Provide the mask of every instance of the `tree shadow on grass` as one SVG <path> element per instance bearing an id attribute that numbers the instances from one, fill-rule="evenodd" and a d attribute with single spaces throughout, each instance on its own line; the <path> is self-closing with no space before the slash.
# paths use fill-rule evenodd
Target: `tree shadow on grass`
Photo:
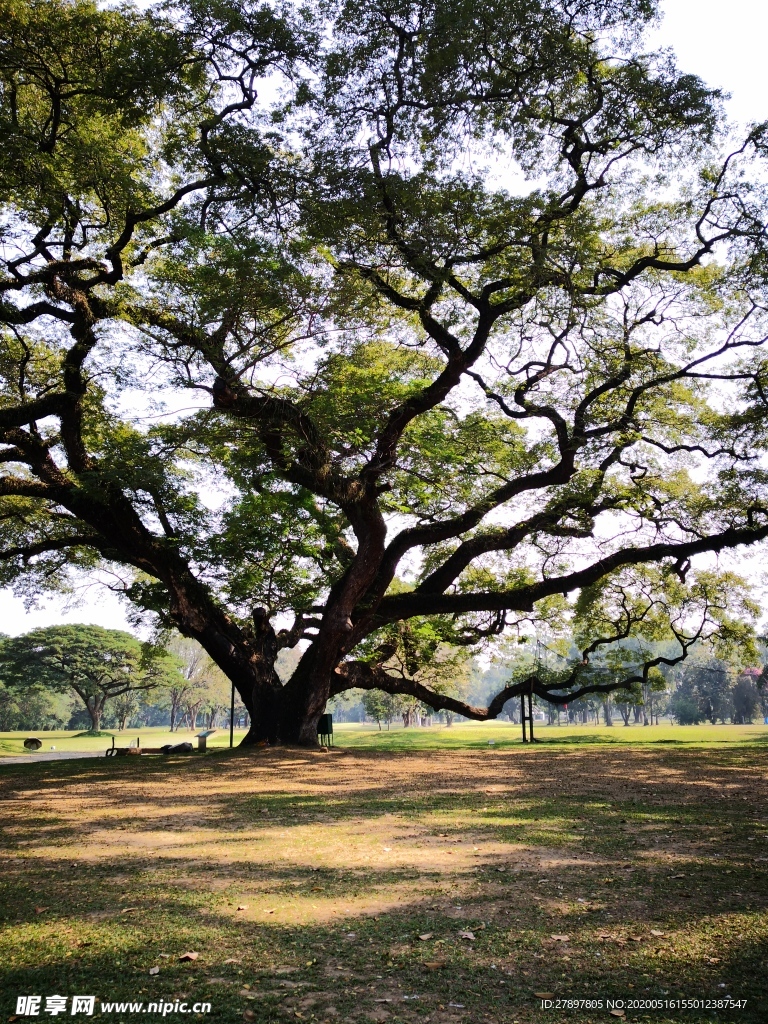
<path id="1" fill-rule="evenodd" d="M 545 757 L 533 752 L 513 764 L 508 755 L 443 761 L 435 772 L 422 762 L 358 754 L 337 764 L 289 751 L 254 760 L 197 761 L 181 778 L 169 764 L 29 766 L 3 785 L 6 854 L 0 882 L 6 918 L 0 938 L 0 987 L 10 1015 L 18 994 L 93 994 L 104 1000 L 192 999 L 213 1003 L 208 1020 L 274 1022 L 288 1019 L 413 1021 L 428 1013 L 432 1020 L 525 1022 L 543 1019 L 534 992 L 586 999 L 749 998 L 747 1009 L 729 1012 L 732 1019 L 762 1023 L 768 1016 L 762 959 L 766 953 L 768 885 L 753 844 L 759 841 L 750 803 L 741 799 L 765 781 L 740 751 L 719 751 L 704 762 L 687 753 L 624 751 L 599 762 L 575 752 Z M 149 838 L 145 846 L 120 849 L 93 843 L 86 813 L 97 807 L 105 833 Z M 654 1021 L 713 1020 L 710 1009 L 653 1011 Z M 596 1011 L 568 1011 L 547 1020 L 591 1019 Z M 372 838 L 371 852 L 354 850 L 354 836 Z M 385 858 L 379 845 L 385 835 L 395 836 Z M 177 959 L 190 948 L 200 955 L 193 963 Z M 140 815 L 160 809 L 162 826 Z"/>

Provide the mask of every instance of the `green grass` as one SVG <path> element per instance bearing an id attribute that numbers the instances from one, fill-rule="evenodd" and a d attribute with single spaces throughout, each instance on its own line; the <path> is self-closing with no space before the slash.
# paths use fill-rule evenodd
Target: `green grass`
<path id="1" fill-rule="evenodd" d="M 747 998 L 746 1008 L 717 1012 L 703 1009 L 628 1011 L 625 1020 L 671 1024 L 723 1021 L 762 1024 L 768 1019 L 768 871 L 768 750 L 734 743 L 712 748 L 645 745 L 413 751 L 396 754 L 369 749 L 324 754 L 304 751 L 214 752 L 204 758 L 136 759 L 8 765 L 0 775 L 4 827 L 0 841 L 0 1008 L 11 1017 L 17 993 L 86 993 L 109 1001 L 171 999 L 212 1002 L 211 1022 L 367 1024 L 588 1024 L 611 1019 L 604 1009 L 541 1011 L 536 992 L 574 999 Z M 192 963 L 178 959 L 188 949 L 200 954 Z M 110 1019 L 127 1024 L 136 1016 L 112 1014 Z"/>
<path id="2" fill-rule="evenodd" d="M 545 726 L 535 722 L 534 731 L 537 742 L 548 745 L 601 744 L 657 744 L 691 746 L 705 746 L 725 744 L 748 744 L 768 742 L 768 724 L 679 726 L 667 724 L 656 726 L 569 726 Z M 376 725 L 338 724 L 334 726 L 334 741 L 339 747 L 390 750 L 423 750 L 445 748 L 482 748 L 490 745 L 501 748 L 521 746 L 521 726 L 506 722 L 491 722 L 480 724 L 461 722 L 448 727 L 440 726 L 417 728 L 393 724 L 388 732 L 385 725 L 381 732 Z"/>
<path id="3" fill-rule="evenodd" d="M 107 730 L 96 736 L 80 731 L 33 731 L 0 733 L 0 758 L 7 756 L 24 756 L 29 753 L 22 745 L 28 736 L 36 736 L 43 744 L 38 753 L 49 753 L 52 747 L 61 752 L 87 751 L 104 751 L 111 746 L 111 738 L 114 734 L 116 746 L 127 746 L 138 738 L 143 746 L 157 747 L 168 743 L 191 742 L 196 746 L 195 734 L 201 730 L 186 729 L 171 733 L 167 728 L 140 728 L 123 731 Z M 218 730 L 208 741 L 209 747 L 229 747 L 229 729 Z M 245 730 L 235 730 L 235 745 L 244 736 Z"/>
<path id="4" fill-rule="evenodd" d="M 449 728 L 439 725 L 426 728 L 406 728 L 394 723 L 389 730 L 368 724 L 338 723 L 334 725 L 334 743 L 340 748 L 384 750 L 477 749 L 493 746 L 500 748 L 521 746 L 521 729 L 519 725 L 499 721 L 480 724 L 459 721 Z M 535 735 L 539 743 L 550 745 L 611 744 L 654 744 L 697 746 L 768 743 L 768 726 L 761 724 L 746 725 L 648 726 L 549 726 L 535 723 Z M 61 751 L 78 751 L 107 750 L 114 734 L 116 746 L 126 746 L 139 737 L 143 746 L 157 747 L 167 743 L 193 741 L 196 731 L 182 730 L 172 734 L 165 728 L 139 728 L 124 731 L 108 731 L 97 737 L 74 731 L 0 733 L 0 756 L 24 756 L 23 740 L 30 735 L 37 735 L 43 742 L 42 752 L 48 752 L 52 746 Z M 224 748 L 229 746 L 229 731 L 224 727 L 207 740 L 209 747 Z M 235 730 L 235 745 L 242 739 L 245 730 Z"/>

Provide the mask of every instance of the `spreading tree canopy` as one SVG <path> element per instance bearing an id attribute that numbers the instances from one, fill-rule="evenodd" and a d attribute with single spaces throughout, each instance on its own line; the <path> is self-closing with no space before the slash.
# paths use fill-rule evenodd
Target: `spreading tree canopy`
<path id="1" fill-rule="evenodd" d="M 31 595 L 68 584 L 73 573 L 96 572 L 144 613 L 198 641 L 235 684 L 253 720 L 248 739 L 312 743 L 328 697 L 353 686 L 408 694 L 431 706 L 480 719 L 496 716 L 508 698 L 527 690 L 556 703 L 647 681 L 650 671 L 712 634 L 731 644 L 743 637 L 752 606 L 716 555 L 766 539 L 765 127 L 756 125 L 737 138 L 724 122 L 720 95 L 643 42 L 657 9 L 653 0 L 351 0 L 306 7 L 192 0 L 151 9 L 78 0 L 0 0 L 2 274 L 0 581 Z M 530 635 L 544 626 L 573 634 L 581 652 L 554 673 L 535 668 L 480 709 L 418 680 L 417 668 L 501 635 Z M 303 653 L 284 686 L 273 668 L 279 649 L 298 645 Z M 604 656 L 631 637 L 629 661 Z"/>

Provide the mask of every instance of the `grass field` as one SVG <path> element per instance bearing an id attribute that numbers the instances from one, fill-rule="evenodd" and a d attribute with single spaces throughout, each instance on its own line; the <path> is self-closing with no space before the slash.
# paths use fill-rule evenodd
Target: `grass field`
<path id="1" fill-rule="evenodd" d="M 23 746 L 24 739 L 32 735 L 41 740 L 43 744 L 38 753 L 49 753 L 54 748 L 58 752 L 83 751 L 104 751 L 111 746 L 111 736 L 114 735 L 116 746 L 126 746 L 139 739 L 142 745 L 156 747 L 168 743 L 191 742 L 196 746 L 195 734 L 201 730 L 184 730 L 172 733 L 165 728 L 138 728 L 122 732 L 115 730 L 104 730 L 100 736 L 91 736 L 86 733 L 73 731 L 19 732 L 10 732 L 0 733 L 0 758 L 10 756 L 23 756 L 28 753 Z M 229 729 L 217 731 L 208 741 L 209 746 L 220 747 L 229 747 Z M 243 729 L 234 731 L 234 740 L 236 745 L 245 733 Z"/>
<path id="2" fill-rule="evenodd" d="M 704 725 L 683 727 L 667 724 L 648 726 L 545 726 L 535 722 L 534 731 L 538 743 L 571 745 L 588 744 L 630 744 L 703 745 L 768 743 L 768 725 Z M 391 750 L 455 748 L 482 748 L 491 745 L 502 748 L 521 746 L 521 726 L 506 722 L 492 722 L 480 724 L 461 722 L 450 727 L 408 728 L 393 725 L 389 731 L 370 725 L 342 724 L 335 726 L 334 741 L 341 747 Z"/>
<path id="3" fill-rule="evenodd" d="M 768 1019 L 768 750 L 761 744 L 555 746 L 501 748 L 381 751 L 371 748 L 379 740 L 358 729 L 340 729 L 337 738 L 371 745 L 327 753 L 293 750 L 217 751 L 195 758 L 100 760 L 8 765 L 1 771 L 0 1012 L 12 1019 L 17 994 L 93 994 L 112 1021 L 136 1021 L 136 1014 L 105 1011 L 103 1001 L 211 1002 L 211 1013 L 193 1018 L 213 1022 L 365 1024 L 558 1024 L 612 1020 L 606 1000 L 625 1000 L 624 1020 L 662 1023 L 728 1021 L 762 1024 Z M 542 998 L 603 1001 L 603 1006 L 541 1009 Z M 713 1002 L 686 1010 L 668 1004 L 683 998 Z M 657 1009 L 633 1007 L 631 1000 L 667 1001 Z M 491 735 L 467 726 L 467 745 Z"/>
<path id="4" fill-rule="evenodd" d="M 521 727 L 507 722 L 492 722 L 481 724 L 459 722 L 450 727 L 410 728 L 394 725 L 389 730 L 368 724 L 337 723 L 334 727 L 334 743 L 343 748 L 386 750 L 468 749 L 488 747 L 489 743 L 500 748 L 521 746 Z M 762 724 L 744 725 L 704 725 L 683 727 L 666 724 L 655 726 L 545 726 L 535 723 L 535 736 L 540 743 L 573 745 L 586 744 L 640 744 L 695 745 L 768 743 L 768 726 Z M 59 751 L 81 751 L 104 750 L 111 745 L 111 734 L 93 737 L 83 733 L 58 731 L 35 734 L 43 741 L 42 754 L 54 747 Z M 127 745 L 138 738 L 144 746 L 159 746 L 193 739 L 196 731 L 184 730 L 173 733 L 161 728 L 139 728 L 122 732 L 114 731 L 116 745 Z M 0 733 L 0 756 L 25 756 L 23 742 L 30 732 Z M 229 732 L 225 727 L 208 739 L 208 745 L 217 748 L 229 747 Z M 245 730 L 234 730 L 235 745 L 242 738 Z"/>

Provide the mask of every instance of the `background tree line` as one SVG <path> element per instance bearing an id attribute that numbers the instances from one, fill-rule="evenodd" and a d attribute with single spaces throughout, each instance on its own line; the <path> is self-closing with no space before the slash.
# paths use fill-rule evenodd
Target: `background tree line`
<path id="1" fill-rule="evenodd" d="M 752 663 L 745 665 L 736 658 L 716 658 L 705 644 L 694 649 L 682 665 L 653 673 L 647 681 L 631 688 L 619 688 L 608 694 L 592 694 L 559 706 L 535 696 L 532 704 L 546 724 L 619 725 L 654 725 L 665 719 L 680 725 L 707 723 L 751 724 L 768 716 L 768 651 L 762 643 Z M 351 690 L 329 705 L 341 720 L 376 722 L 381 729 L 396 723 L 404 726 L 439 723 L 451 726 L 453 720 L 463 718 L 449 712 L 436 715 L 430 707 L 406 695 L 391 694 L 378 690 Z M 444 687 L 471 704 L 487 703 L 509 679 L 528 672 L 543 644 L 534 640 L 525 653 L 508 647 L 489 663 L 470 656 L 464 659 L 461 672 L 444 681 Z M 504 706 L 501 717 L 520 723 L 520 701 L 515 697 Z M 548 639 L 549 654 L 558 656 Z"/>
<path id="2" fill-rule="evenodd" d="M 15 638 L 0 637 L 0 731 L 54 728 L 99 730 L 103 726 L 120 730 L 142 726 L 167 726 L 173 731 L 183 728 L 216 727 L 229 719 L 231 683 L 199 645 L 178 635 L 168 637 L 165 645 L 144 643 L 125 632 L 75 624 L 39 629 Z M 742 666 L 738 660 L 712 657 L 709 647 L 699 646 L 681 666 L 653 673 L 645 684 L 575 699 L 561 709 L 535 695 L 534 704 L 548 723 L 650 725 L 665 716 L 681 725 L 724 722 L 747 724 L 768 714 L 767 674 L 760 664 Z M 483 705 L 511 679 L 529 675 L 534 665 L 539 673 L 557 670 L 557 661 L 567 665 L 572 639 L 548 637 L 546 643 L 534 638 L 523 644 L 502 644 L 493 660 L 483 663 L 466 649 L 434 646 L 431 655 L 417 646 L 431 643 L 430 629 L 426 626 L 409 639 L 416 678 L 427 679 L 434 692 L 448 693 L 472 705 Z M 388 729 L 394 721 L 406 727 L 441 722 L 449 727 L 457 716 L 452 710 L 439 713 L 411 695 L 353 688 L 331 701 L 328 707 L 341 720 L 369 720 Z M 301 653 L 286 651 L 278 660 L 278 668 L 288 677 Z M 520 722 L 519 699 L 509 699 L 501 714 L 511 721 Z M 245 724 L 247 711 L 238 700 L 235 713 L 237 722 Z M 634 645 L 622 645 L 621 663 L 630 662 Z M 761 661 L 766 661 L 766 648 L 760 647 Z M 397 669 L 394 652 L 390 672 Z"/>
<path id="3" fill-rule="evenodd" d="M 97 733 L 103 728 L 124 730 L 141 726 L 166 726 L 172 730 L 220 726 L 229 716 L 231 684 L 198 644 L 179 636 L 171 636 L 166 644 L 142 643 L 129 633 L 88 625 L 75 624 L 38 629 L 14 638 L 0 637 L 0 731 L 40 729 L 81 729 Z M 246 712 L 241 702 L 236 703 L 236 716 L 244 723 Z"/>

